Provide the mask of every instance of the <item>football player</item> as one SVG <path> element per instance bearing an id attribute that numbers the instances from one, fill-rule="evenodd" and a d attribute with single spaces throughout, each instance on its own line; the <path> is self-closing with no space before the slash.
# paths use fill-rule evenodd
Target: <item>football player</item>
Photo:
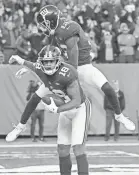
<path id="1" fill-rule="evenodd" d="M 78 76 L 77 71 L 73 66 L 61 61 L 61 53 L 60 49 L 54 46 L 49 45 L 46 46 L 40 51 L 38 59 L 36 63 L 29 62 L 23 59 L 17 55 L 14 55 L 10 58 L 9 63 L 16 62 L 27 67 L 36 73 L 39 77 L 43 83 L 39 89 L 35 93 L 33 99 L 36 99 L 32 105 L 36 105 L 45 95 L 52 93 L 56 94 L 65 99 L 66 103 L 58 107 L 56 105 L 54 101 L 51 97 L 51 104 L 49 105 L 45 104 L 46 108 L 50 111 L 54 113 L 59 113 L 58 130 L 58 146 L 57 148 L 59 156 L 59 162 L 61 175 L 71 175 L 71 167 L 72 165 L 70 157 L 70 149 L 72 144 L 73 151 L 76 157 L 79 175 L 88 175 L 88 163 L 87 158 L 85 152 L 85 142 L 87 135 L 89 119 L 91 115 L 91 105 L 90 101 L 86 98 L 80 85 L 78 80 Z M 18 124 L 16 128 L 7 135 L 6 140 L 10 142 L 16 139 L 17 137 L 25 127 L 23 123 L 27 120 L 26 117 L 22 121 Z M 30 115 L 32 111 L 28 110 L 28 115 Z"/>
<path id="2" fill-rule="evenodd" d="M 50 42 L 57 45 L 61 50 L 63 54 L 65 57 L 65 61 L 77 68 L 78 73 L 80 82 L 82 87 L 87 94 L 91 94 L 93 88 L 96 87 L 104 92 L 105 96 L 107 96 L 108 99 L 113 107 L 115 114 L 115 119 L 120 122 L 125 126 L 125 128 L 131 131 L 135 130 L 135 125 L 130 119 L 125 117 L 121 112 L 118 99 L 116 94 L 114 90 L 109 83 L 106 77 L 95 67 L 91 64 L 91 60 L 92 60 L 90 53 L 91 49 L 91 46 L 82 29 L 79 24 L 73 21 L 69 21 L 62 17 L 60 10 L 56 7 L 52 5 L 47 5 L 42 8 L 38 13 L 37 17 L 36 18 L 38 28 L 46 35 L 50 38 Z M 22 116 L 27 117 L 29 117 L 27 108 L 30 108 L 30 105 L 35 104 L 37 101 L 34 96 L 32 99 L 32 103 L 27 105 L 27 107 L 24 112 Z M 18 72 L 18 76 L 22 76 L 20 75 L 26 72 L 21 70 Z M 67 51 L 65 53 L 65 49 L 66 47 Z"/>

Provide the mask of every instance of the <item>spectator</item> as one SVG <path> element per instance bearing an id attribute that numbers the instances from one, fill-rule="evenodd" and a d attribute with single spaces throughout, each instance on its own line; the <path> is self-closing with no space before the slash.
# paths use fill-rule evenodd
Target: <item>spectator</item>
<path id="1" fill-rule="evenodd" d="M 134 63 L 134 60 L 135 52 L 134 48 L 136 44 L 136 40 L 134 36 L 134 35 L 129 33 L 130 31 L 126 23 L 122 23 L 120 27 L 120 31 L 121 33 L 117 38 L 118 46 L 119 44 L 120 53 L 118 61 L 120 63 Z"/>
<path id="2" fill-rule="evenodd" d="M 115 129 L 114 140 L 117 141 L 119 137 L 119 130 L 120 124 L 119 122 L 115 120 L 114 111 L 108 100 L 106 96 L 104 98 L 104 108 L 106 112 L 106 126 L 105 141 L 108 141 L 110 136 L 110 132 L 112 124 L 112 120 L 114 120 L 114 125 Z M 120 104 L 121 111 L 123 111 L 125 108 L 125 101 L 124 94 L 119 88 L 119 84 L 118 80 L 113 80 L 113 86 L 118 97 Z"/>
<path id="3" fill-rule="evenodd" d="M 30 40 L 29 42 L 30 35 L 29 31 L 27 29 L 23 29 L 22 33 L 21 34 L 17 39 L 16 44 L 16 54 L 27 60 L 30 60 L 31 62 L 32 54 L 32 50 Z"/>
<path id="4" fill-rule="evenodd" d="M 16 39 L 14 31 L 15 27 L 15 25 L 13 21 L 12 22 L 12 17 L 10 17 L 7 21 L 3 23 L 2 31 L 4 40 L 6 40 L 5 45 L 4 43 L 4 47 L 5 63 L 7 64 L 9 59 L 14 52 L 15 50 L 15 45 Z"/>
<path id="5" fill-rule="evenodd" d="M 115 62 L 115 58 L 118 54 L 119 50 L 118 52 L 118 47 L 116 42 L 114 42 L 114 36 L 111 34 L 113 33 L 107 30 L 103 30 L 103 34 L 102 34 L 103 36 L 102 41 L 99 46 L 98 57 L 98 62 L 101 63 L 111 63 Z"/>
<path id="6" fill-rule="evenodd" d="M 31 11 L 31 9 L 29 5 L 26 5 L 24 8 L 24 23 L 28 29 L 29 24 L 33 22 L 31 21 L 34 21 L 34 13 L 35 12 Z"/>
<path id="7" fill-rule="evenodd" d="M 92 57 L 93 60 L 92 61 L 98 57 L 98 53 L 97 55 L 98 51 L 98 47 L 96 43 L 95 36 L 95 32 L 92 30 L 91 30 L 88 37 L 89 37 L 90 42 L 92 50 L 91 48 L 91 51 L 93 52 L 90 53 Z"/>
<path id="8" fill-rule="evenodd" d="M 135 29 L 133 33 L 133 34 L 136 39 L 136 44 L 135 57 L 135 62 L 139 62 L 139 15 L 136 19 Z"/>
<path id="9" fill-rule="evenodd" d="M 39 125 L 39 141 L 44 141 L 43 132 L 44 128 L 43 123 L 44 125 L 44 107 L 43 103 L 40 102 L 35 110 L 31 116 L 31 128 L 30 130 L 32 141 L 35 142 L 37 141 L 35 135 L 35 128 L 37 119 L 38 119 Z M 36 82 L 32 80 L 30 80 L 30 83 L 28 89 L 28 94 L 26 100 L 28 101 L 34 93 L 39 87 L 40 86 L 40 82 Z"/>
<path id="10" fill-rule="evenodd" d="M 29 40 L 31 45 L 32 53 L 31 58 L 32 62 L 36 62 L 36 61 L 38 57 L 38 52 L 40 51 L 44 44 L 47 44 L 43 42 L 44 36 L 45 35 L 40 35 L 42 34 L 38 32 L 38 29 L 35 23 L 36 22 L 32 23 L 31 23 L 28 28 L 29 30 L 30 35 Z"/>

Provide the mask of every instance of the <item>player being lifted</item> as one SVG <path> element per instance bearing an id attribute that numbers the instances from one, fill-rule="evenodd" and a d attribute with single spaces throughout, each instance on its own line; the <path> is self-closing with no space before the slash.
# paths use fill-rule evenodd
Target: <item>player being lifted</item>
<path id="1" fill-rule="evenodd" d="M 38 90 L 34 93 L 35 100 L 37 96 L 37 101 L 34 101 L 35 106 L 45 95 L 50 94 L 50 91 L 55 94 L 59 95 L 64 98 L 67 102 L 59 107 L 57 107 L 53 99 L 51 97 L 51 104 L 46 106 L 48 110 L 54 113 L 60 113 L 58 123 L 58 146 L 59 162 L 61 175 L 71 175 L 71 166 L 72 166 L 70 158 L 70 149 L 72 144 L 74 154 L 76 157 L 79 175 L 81 174 L 88 175 L 88 163 L 85 152 L 85 142 L 87 135 L 88 125 L 89 119 L 91 115 L 91 104 L 85 96 L 81 87 L 78 80 L 78 76 L 77 71 L 73 66 L 61 61 L 61 54 L 60 49 L 54 46 L 47 45 L 40 51 L 37 63 L 34 63 L 27 61 L 16 55 L 13 55 L 10 59 L 9 63 L 16 62 L 27 67 L 36 73 L 39 77 L 43 83 Z M 12 141 L 21 133 L 16 130 L 22 130 L 23 126 L 22 124 L 19 124 L 12 132 L 7 135 L 6 140 L 8 141 Z M 29 109 L 28 108 L 28 112 L 31 113 Z"/>
<path id="2" fill-rule="evenodd" d="M 50 38 L 50 42 L 57 45 L 60 49 L 61 45 L 65 45 L 67 49 L 67 58 L 64 60 L 66 61 L 70 64 L 77 68 L 79 78 L 81 85 L 85 91 L 86 93 L 86 86 L 88 91 L 89 89 L 89 94 L 91 94 L 93 88 L 96 87 L 101 90 L 102 90 L 109 100 L 115 112 L 115 119 L 120 122 L 125 126 L 125 128 L 132 131 L 135 130 L 135 126 L 133 122 L 128 118 L 127 118 L 122 114 L 119 106 L 119 102 L 117 96 L 115 92 L 104 75 L 95 67 L 91 64 L 91 55 L 90 57 L 91 46 L 88 41 L 83 30 L 82 29 L 79 24 L 73 21 L 67 21 L 65 18 L 61 17 L 61 13 L 58 8 L 52 5 L 48 5 L 44 7 L 39 11 L 36 19 L 38 28 L 46 35 Z M 22 115 L 21 124 L 25 124 L 30 115 L 31 112 L 35 109 L 37 104 L 38 104 L 39 100 L 38 96 L 34 95 L 27 105 Z M 18 76 L 21 76 L 25 71 L 23 70 L 18 71 Z M 66 52 L 61 48 L 62 53 L 64 54 Z M 30 109 L 30 112 L 28 112 L 28 109 Z"/>

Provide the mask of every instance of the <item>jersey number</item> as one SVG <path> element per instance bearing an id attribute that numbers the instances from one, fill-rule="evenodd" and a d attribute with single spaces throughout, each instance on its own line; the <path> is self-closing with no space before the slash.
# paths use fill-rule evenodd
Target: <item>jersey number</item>
<path id="1" fill-rule="evenodd" d="M 69 68 L 65 67 L 63 67 L 59 73 L 60 74 L 64 76 L 66 75 L 66 74 L 69 70 Z"/>
<path id="2" fill-rule="evenodd" d="M 36 69 L 41 69 L 41 67 L 40 63 L 36 63 L 38 62 L 32 64 L 34 65 Z"/>
<path id="3" fill-rule="evenodd" d="M 70 26 L 69 27 L 70 22 L 66 21 L 62 24 L 61 28 L 66 29 L 68 30 Z"/>

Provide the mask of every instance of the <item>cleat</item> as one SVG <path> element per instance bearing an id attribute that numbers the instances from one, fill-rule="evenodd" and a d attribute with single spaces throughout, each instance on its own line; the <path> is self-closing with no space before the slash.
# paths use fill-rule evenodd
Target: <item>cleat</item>
<path id="1" fill-rule="evenodd" d="M 130 119 L 126 117 L 122 114 L 120 115 L 115 115 L 115 119 L 119 122 L 123 124 L 126 129 L 130 131 L 134 131 L 135 129 L 135 125 Z"/>
<path id="2" fill-rule="evenodd" d="M 15 125 L 14 128 L 6 137 L 6 141 L 9 142 L 15 141 L 20 134 L 26 130 L 26 125 L 24 124 L 19 123 L 16 127 Z"/>

